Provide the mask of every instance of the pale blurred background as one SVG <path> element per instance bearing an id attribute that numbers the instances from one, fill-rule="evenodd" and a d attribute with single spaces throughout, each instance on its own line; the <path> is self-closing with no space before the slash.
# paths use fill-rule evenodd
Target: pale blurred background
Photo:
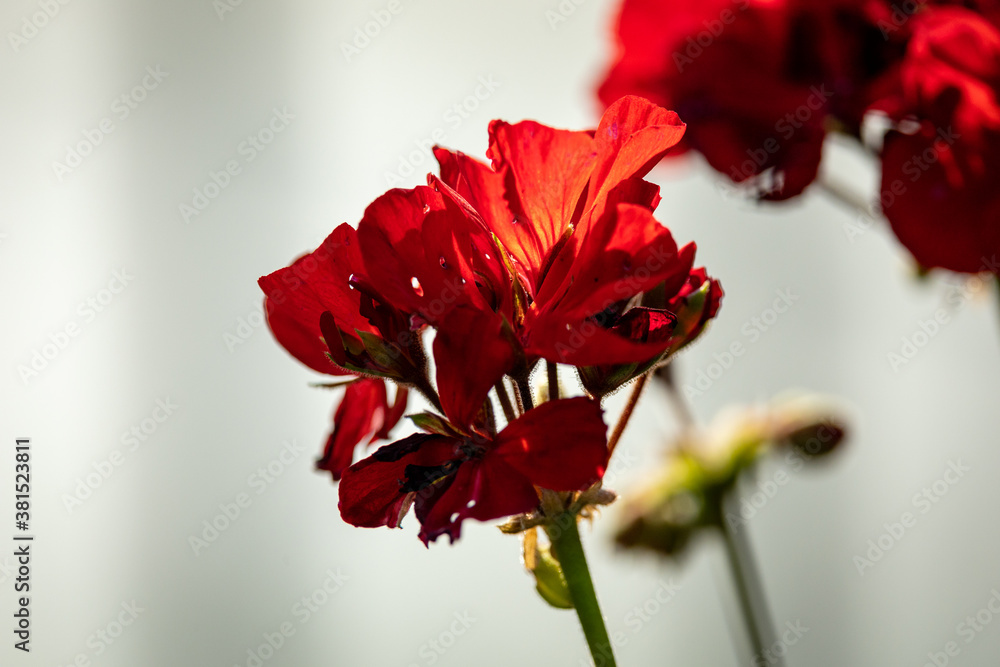
<path id="1" fill-rule="evenodd" d="M 468 523 L 459 544 L 422 547 L 410 517 L 401 531 L 355 529 L 339 520 L 335 486 L 311 468 L 327 430 L 335 394 L 307 386 L 318 378 L 283 352 L 260 323 L 257 279 L 313 247 L 340 221 L 357 222 L 367 204 L 394 182 L 419 184 L 432 165 L 425 147 L 436 130 L 442 144 L 483 157 L 489 119 L 531 119 L 576 130 L 594 126 L 600 114 L 591 92 L 608 62 L 613 5 L 595 0 L 477 2 L 404 0 L 327 3 L 305 0 L 93 1 L 7 0 L 2 7 L 0 215 L 0 288 L 3 300 L 0 489 L 1 541 L 13 536 L 13 440 L 32 438 L 33 631 L 30 655 L 12 649 L 13 546 L 0 548 L 0 614 L 6 619 L 0 664 L 35 666 L 417 666 L 586 665 L 589 659 L 575 615 L 545 606 L 519 563 L 519 542 L 488 525 Z M 700 260 L 724 284 L 726 298 L 715 326 L 675 365 L 682 383 L 692 384 L 736 340 L 748 350 L 692 403 L 701 421 L 730 403 L 761 400 L 792 386 L 840 395 L 856 421 L 848 446 L 827 464 L 798 473 L 757 513 L 748 529 L 762 568 L 776 626 L 797 622 L 809 629 L 787 652 L 787 665 L 922 665 L 953 640 L 961 651 L 948 664 L 991 665 L 1000 649 L 1000 621 L 962 630 L 1000 588 L 997 468 L 1000 323 L 994 290 L 966 300 L 948 275 L 918 285 L 905 254 L 881 225 L 848 234 L 857 217 L 815 191 L 787 207 L 758 207 L 728 195 L 701 161 L 689 158 L 652 172 L 665 197 L 657 213 L 681 241 L 697 240 Z M 613 507 L 584 536 L 611 633 L 620 632 L 619 665 L 748 665 L 741 640 L 731 641 L 732 594 L 719 543 L 702 539 L 680 565 L 616 552 L 610 543 Z M 677 425 L 661 392 L 647 392 L 612 466 L 609 485 L 623 493 L 654 462 Z M 825 167 L 871 196 L 877 175 L 849 146 L 828 145 Z M 854 560 L 908 510 L 918 519 L 878 562 L 860 574 Z M 951 318 L 908 363 L 893 370 L 888 360 L 941 307 Z M 924 513 L 913 499 L 958 461 L 971 469 Z M 251 501 L 218 537 L 197 550 L 190 541 L 241 495 Z M 231 160 L 239 169 L 196 216 L 182 212 Z M 765 331 L 752 331 L 782 289 L 799 298 Z M 374 16 L 387 23 L 357 52 L 344 52 Z M 669 603 L 653 604 L 662 584 L 681 586 Z M 276 651 L 258 649 L 283 628 L 292 630 Z M 77 162 L 66 151 L 82 142 L 98 144 Z M 779 461 L 759 471 L 768 480 L 783 466 Z M 23 373 L 44 348 L 37 375 Z M 261 133 L 262 151 L 241 143 Z"/>

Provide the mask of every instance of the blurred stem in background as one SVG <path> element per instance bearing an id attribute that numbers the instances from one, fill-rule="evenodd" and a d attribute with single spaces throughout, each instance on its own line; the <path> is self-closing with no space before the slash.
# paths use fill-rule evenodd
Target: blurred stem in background
<path id="1" fill-rule="evenodd" d="M 778 654 L 767 651 L 767 647 L 772 646 L 776 635 L 770 619 L 770 613 L 762 583 L 762 578 L 758 568 L 746 533 L 734 530 L 722 515 L 718 524 L 723 537 L 727 558 L 747 633 L 753 650 L 752 664 L 757 664 L 756 660 L 763 660 L 767 656 L 768 664 L 781 667 L 785 661 Z M 722 508 L 731 503 L 733 499 L 731 494 L 727 493 L 722 499 Z"/>

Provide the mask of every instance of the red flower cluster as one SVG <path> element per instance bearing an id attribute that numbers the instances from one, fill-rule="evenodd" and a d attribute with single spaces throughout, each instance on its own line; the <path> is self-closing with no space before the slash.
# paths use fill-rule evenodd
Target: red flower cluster
<path id="1" fill-rule="evenodd" d="M 687 4 L 672 0 L 624 0 L 618 26 L 619 54 L 599 93 L 605 104 L 625 93 L 639 94 L 676 109 L 692 125 L 684 146 L 701 152 L 712 166 L 736 182 L 753 186 L 762 199 L 780 200 L 796 196 L 816 178 L 825 134 L 833 129 L 860 140 L 863 117 L 872 110 L 885 111 L 896 124 L 884 140 L 881 206 L 899 238 L 922 265 L 971 272 L 997 268 L 989 261 L 1000 246 L 1000 195 L 990 185 L 1000 165 L 1000 107 L 1000 4 L 994 0 L 897 2 L 893 0 L 713 0 Z"/>
<path id="2" fill-rule="evenodd" d="M 641 179 L 680 139 L 685 129 L 676 114 L 630 96 L 609 107 L 596 131 L 572 133 L 527 121 L 513 125 L 495 120 L 490 127 L 490 166 L 460 153 L 435 148 L 442 175 L 428 175 L 428 186 L 390 190 L 370 204 L 356 230 L 346 223 L 336 228 L 319 249 L 261 280 L 269 323 L 278 341 L 302 362 L 323 373 L 363 377 L 348 388 L 320 466 L 340 478 L 340 509 L 345 520 L 360 526 L 396 526 L 412 504 L 426 543 L 445 533 L 456 540 L 463 518 L 492 519 L 533 510 L 538 503 L 537 487 L 560 491 L 582 491 L 601 478 L 608 454 L 599 398 L 654 366 L 699 335 L 720 304 L 721 288 L 700 269 L 693 269 L 694 244 L 678 249 L 669 231 L 653 218 L 659 188 Z M 528 377 L 539 359 L 577 367 L 590 396 L 549 401 L 533 409 Z M 355 448 L 367 437 L 384 438 L 405 409 L 407 386 L 420 391 L 441 414 L 423 413 L 411 418 L 426 433 L 407 437 L 350 466 Z M 505 377 L 523 392 L 523 410 L 498 431 L 489 392 L 495 387 L 502 404 L 506 398 Z M 429 376 L 422 336 L 433 328 L 434 381 Z M 393 405 L 386 400 L 385 379 L 399 385 Z"/>

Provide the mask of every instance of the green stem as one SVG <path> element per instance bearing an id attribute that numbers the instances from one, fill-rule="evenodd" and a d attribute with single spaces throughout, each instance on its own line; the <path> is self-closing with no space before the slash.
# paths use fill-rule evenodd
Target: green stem
<path id="1" fill-rule="evenodd" d="M 723 513 L 718 523 L 723 535 L 726 551 L 744 621 L 753 649 L 753 659 L 765 656 L 768 641 L 765 637 L 773 637 L 775 633 L 769 621 L 766 601 L 759 572 L 754 561 L 746 535 L 741 534 L 730 526 Z M 783 658 L 776 654 L 771 654 L 771 664 L 781 667 L 784 663 Z"/>
<path id="2" fill-rule="evenodd" d="M 595 664 L 604 667 L 616 667 L 611 643 L 604 622 L 585 556 L 577 524 L 577 517 L 568 513 L 563 513 L 557 516 L 553 524 L 546 527 L 552 546 L 553 553 L 561 565 L 571 597 Z"/>

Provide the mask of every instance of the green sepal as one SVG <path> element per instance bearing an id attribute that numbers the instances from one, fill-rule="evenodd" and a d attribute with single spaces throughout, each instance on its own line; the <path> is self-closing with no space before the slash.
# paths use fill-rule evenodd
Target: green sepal
<path id="1" fill-rule="evenodd" d="M 463 437 L 462 433 L 456 429 L 453 425 L 444 418 L 436 414 L 429 412 L 424 412 L 407 416 L 416 426 L 426 432 L 450 437 L 459 438 Z"/>
<path id="2" fill-rule="evenodd" d="M 560 564 L 556 558 L 552 555 L 549 547 L 537 548 L 535 556 L 535 566 L 532 572 L 536 580 L 536 590 L 543 600 L 553 607 L 560 609 L 573 609 L 574 607 L 568 586 Z"/>

